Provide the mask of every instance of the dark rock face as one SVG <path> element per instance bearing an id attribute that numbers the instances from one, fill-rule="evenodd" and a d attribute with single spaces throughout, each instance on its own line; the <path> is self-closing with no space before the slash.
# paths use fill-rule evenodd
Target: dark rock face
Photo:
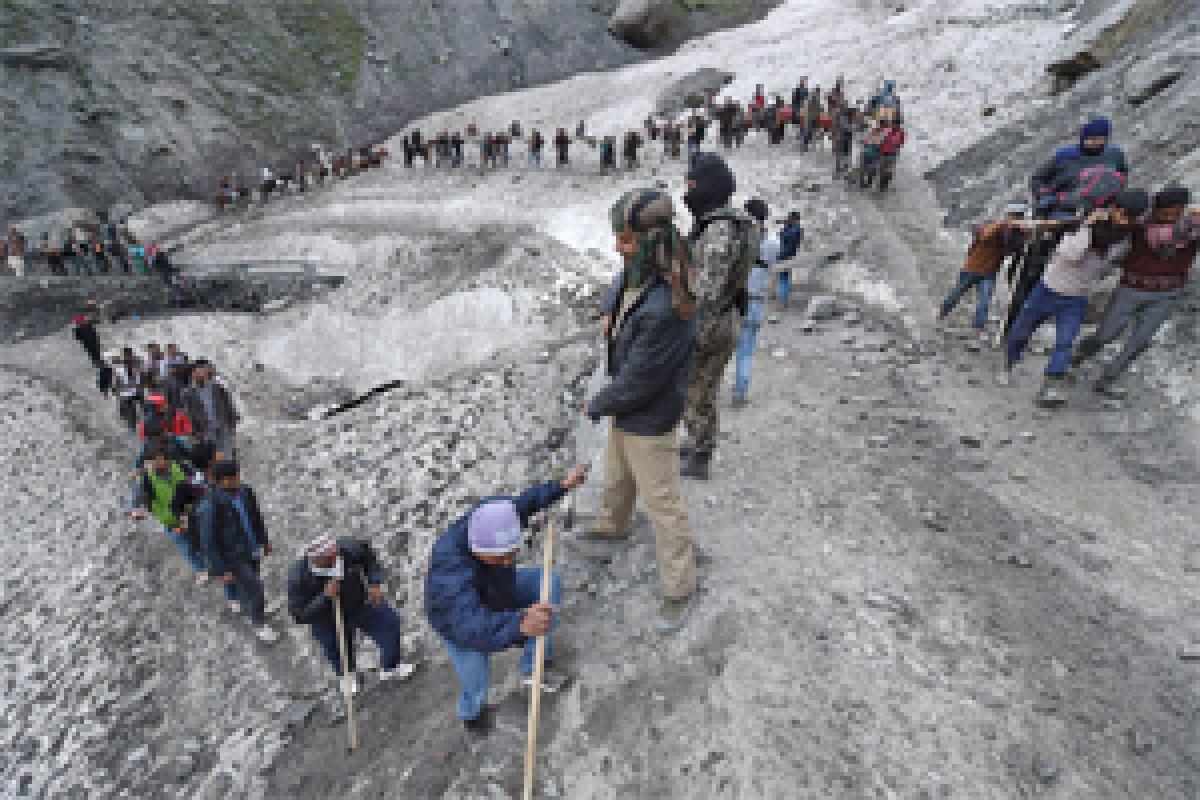
<path id="1" fill-rule="evenodd" d="M 124 202 L 139 205 L 169 198 L 208 198 L 223 173 L 256 174 L 265 165 L 288 171 L 318 143 L 330 150 L 360 145 L 392 133 L 412 118 L 480 96 L 560 79 L 576 72 L 612 68 L 644 56 L 606 31 L 613 4 L 591 0 L 467 3 L 347 0 L 264 0 L 252 3 L 198 3 L 181 0 L 59 0 L 10 0 L 0 4 L 0 83 L 5 112 L 0 117 L 0 159 L 5 169 L 0 211 L 7 218 L 25 218 L 66 206 L 101 208 Z M 722 25 L 744 22 L 775 4 L 775 0 L 755 0 L 737 9 L 674 10 L 663 48 Z"/>
<path id="2" fill-rule="evenodd" d="M 1079 25 L 1058 54 L 1051 54 L 1047 64 L 1048 79 L 1042 98 L 1031 98 L 1026 115 L 943 162 L 929 172 L 951 224 L 965 224 L 995 211 L 1007 201 L 1028 198 L 1028 176 L 1061 145 L 1075 141 L 1079 124 L 1096 115 L 1112 119 L 1114 143 L 1126 150 L 1131 168 L 1130 185 L 1149 188 L 1172 181 L 1195 187 L 1200 179 L 1200 131 L 1191 114 L 1181 112 L 1200 103 L 1200 25 L 1200 0 L 1109 0 L 1088 4 L 1079 11 Z"/>
<path id="3" fill-rule="evenodd" d="M 614 35 L 639 48 L 648 48 L 659 44 L 666 33 L 672 7 L 672 0 L 621 0 L 609 23 L 609 29 Z"/>

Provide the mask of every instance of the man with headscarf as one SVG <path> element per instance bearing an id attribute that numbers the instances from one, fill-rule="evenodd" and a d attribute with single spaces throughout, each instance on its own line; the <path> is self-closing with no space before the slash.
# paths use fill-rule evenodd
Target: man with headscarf
<path id="1" fill-rule="evenodd" d="M 738 311 L 745 311 L 745 289 L 750 272 L 759 257 L 760 235 L 758 223 L 746 212 L 729 206 L 736 187 L 734 176 L 720 156 L 710 153 L 698 154 L 686 177 L 688 187 L 683 200 L 695 219 L 688 239 L 692 249 L 695 277 L 690 286 L 697 300 L 697 338 L 691 366 L 684 418 L 690 439 L 682 472 L 685 476 L 707 480 L 719 430 L 718 395 L 722 376 L 735 351 L 739 334 Z"/>
<path id="2" fill-rule="evenodd" d="M 1045 370 L 1045 381 L 1036 401 L 1043 407 L 1058 407 L 1066 403 L 1065 382 L 1073 346 L 1083 321 L 1091 291 L 1106 272 L 1129 253 L 1130 237 L 1135 221 L 1147 210 L 1149 199 L 1144 191 L 1128 190 L 1118 195 L 1107 207 L 1092 212 L 1078 231 L 1066 235 L 1055 250 L 1042 277 L 1036 284 L 1008 333 L 1006 341 L 1006 366 L 1009 371 L 1017 362 L 1033 334 L 1044 321 L 1054 318 L 1056 331 L 1056 344 Z"/>
<path id="3" fill-rule="evenodd" d="M 1132 322 L 1132 332 L 1117 357 L 1105 365 L 1101 375 L 1093 387 L 1098 393 L 1120 395 L 1112 384 L 1138 356 L 1148 348 L 1155 334 L 1172 314 L 1180 301 L 1200 244 L 1200 216 L 1186 213 L 1192 194 L 1184 187 L 1167 187 L 1155 195 L 1149 219 L 1134 227 L 1130 251 L 1122 265 L 1123 272 L 1120 284 L 1114 291 L 1094 333 L 1080 342 L 1073 363 L 1080 364 L 1096 355 L 1106 345 L 1116 340 Z"/>
<path id="4" fill-rule="evenodd" d="M 408 675 L 398 665 L 400 653 L 400 619 L 397 613 L 385 600 L 383 567 L 370 543 L 361 539 L 320 536 L 306 546 L 301 557 L 290 570 L 288 580 L 288 606 L 290 614 L 297 623 L 308 624 L 337 677 L 343 676 L 336 629 L 334 597 L 340 598 L 344 627 L 347 663 L 352 679 L 352 689 L 357 692 L 355 633 L 361 630 L 379 646 L 380 679 L 387 680 Z"/>
<path id="5" fill-rule="evenodd" d="M 533 673 L 536 637 L 550 635 L 561 596 L 561 582 L 556 572 L 551 574 L 550 603 L 541 602 L 542 568 L 516 568 L 516 556 L 524 541 L 524 530 L 533 515 L 547 508 L 586 480 L 587 467 L 574 467 L 564 480 L 536 484 L 516 497 L 496 496 L 486 499 L 452 524 L 438 539 L 431 553 L 425 586 L 425 609 L 428 621 L 444 642 L 462 688 L 456 710 L 469 735 L 485 735 L 492 723 L 486 703 L 491 654 L 521 645 L 525 649 L 519 666 L 525 677 Z M 551 672 L 546 686 L 562 686 L 561 675 Z M 548 637 L 544 657 L 546 664 L 553 658 Z"/>
<path id="6" fill-rule="evenodd" d="M 624 541 L 629 538 L 636 495 L 641 494 L 654 531 L 662 602 L 656 626 L 660 633 L 671 633 L 682 625 L 695 588 L 694 539 L 679 480 L 677 428 L 686 404 L 688 370 L 696 334 L 686 243 L 672 223 L 674 211 L 669 195 L 644 188 L 627 193 L 613 206 L 610 216 L 618 251 L 626 264 L 605 299 L 603 323 L 608 344 L 608 385 L 587 401 L 584 412 L 594 420 L 612 417 L 606 451 L 603 499 L 597 519 L 586 534 L 589 539 L 609 542 Z"/>

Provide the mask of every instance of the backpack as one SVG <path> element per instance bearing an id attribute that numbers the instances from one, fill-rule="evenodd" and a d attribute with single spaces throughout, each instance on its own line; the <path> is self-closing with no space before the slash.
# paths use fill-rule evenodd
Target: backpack
<path id="1" fill-rule="evenodd" d="M 716 310 L 723 311 L 731 308 L 737 297 L 744 294 L 750 272 L 760 257 L 761 237 L 756 220 L 744 211 L 732 208 L 724 208 L 711 213 L 700 221 L 690 237 L 691 244 L 698 242 L 703 232 L 711 223 L 722 220 L 732 222 L 735 227 L 738 246 L 738 253 L 728 274 L 717 292 L 706 296 L 697 293 L 701 307 L 708 311 Z"/>
<path id="2" fill-rule="evenodd" d="M 1057 194 L 1057 206 L 1062 210 L 1074 210 L 1077 214 L 1084 215 L 1105 205 L 1126 188 L 1127 177 L 1108 165 L 1096 164 L 1080 170 L 1072 187 Z"/>

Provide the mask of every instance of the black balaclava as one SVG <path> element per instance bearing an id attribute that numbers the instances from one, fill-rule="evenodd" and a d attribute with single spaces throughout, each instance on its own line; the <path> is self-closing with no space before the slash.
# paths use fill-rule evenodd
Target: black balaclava
<path id="1" fill-rule="evenodd" d="M 721 157 L 711 153 L 699 153 L 694 158 L 693 163 L 686 175 L 686 180 L 695 182 L 695 188 L 686 192 L 683 199 L 686 206 L 695 219 L 727 206 L 736 188 L 734 175 Z"/>

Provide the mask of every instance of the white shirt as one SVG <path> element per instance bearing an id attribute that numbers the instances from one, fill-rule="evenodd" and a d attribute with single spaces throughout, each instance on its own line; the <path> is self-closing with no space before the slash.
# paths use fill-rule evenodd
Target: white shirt
<path id="1" fill-rule="evenodd" d="M 1107 271 L 1127 255 L 1131 247 L 1129 238 L 1108 248 L 1106 252 L 1099 253 L 1091 248 L 1091 227 L 1086 226 L 1064 236 L 1052 255 L 1042 278 L 1045 286 L 1060 295 L 1077 297 L 1087 296 Z"/>

